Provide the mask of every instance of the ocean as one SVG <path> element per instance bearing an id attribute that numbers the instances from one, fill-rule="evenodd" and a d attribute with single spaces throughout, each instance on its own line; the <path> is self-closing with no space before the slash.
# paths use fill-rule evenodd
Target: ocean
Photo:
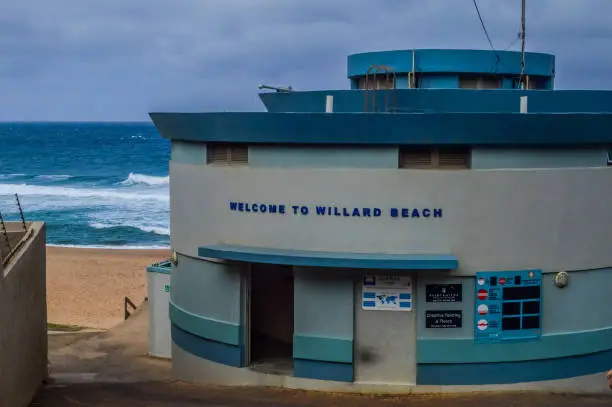
<path id="1" fill-rule="evenodd" d="M 47 245 L 78 247 L 125 248 L 169 248 L 169 192 L 168 165 L 170 149 L 169 142 L 161 137 L 154 126 L 148 123 L 0 123 L 0 211 L 6 220 L 19 220 L 14 193 L 19 196 L 26 220 L 43 221 L 47 224 Z"/>

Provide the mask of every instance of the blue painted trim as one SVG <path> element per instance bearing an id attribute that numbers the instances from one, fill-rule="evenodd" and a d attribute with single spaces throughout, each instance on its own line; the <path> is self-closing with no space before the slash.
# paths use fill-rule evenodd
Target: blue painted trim
<path id="1" fill-rule="evenodd" d="M 146 270 L 148 272 L 164 274 L 171 274 L 172 268 L 172 263 L 170 259 L 168 259 L 163 261 L 155 263 L 147 267 Z"/>
<path id="2" fill-rule="evenodd" d="M 326 362 L 308 360 L 294 359 L 294 376 L 297 377 L 313 379 L 334 381 L 343 382 L 353 382 L 354 374 L 353 364 L 342 363 Z"/>
<path id="3" fill-rule="evenodd" d="M 198 256 L 245 262 L 314 267 L 348 268 L 367 269 L 423 270 L 433 270 L 456 269 L 458 265 L 458 259 L 452 255 L 417 255 L 405 254 L 353 253 L 326 252 L 263 248 L 247 246 L 223 244 L 198 247 Z"/>
<path id="4" fill-rule="evenodd" d="M 520 75 L 521 71 L 521 53 L 514 51 L 464 50 L 456 49 L 419 49 L 414 51 L 415 72 L 444 73 L 470 73 L 493 74 Z M 347 74 L 349 78 L 356 76 L 364 76 L 369 67 L 375 64 L 389 66 L 394 69 L 396 73 L 401 73 L 405 74 L 413 70 L 413 50 L 394 50 L 359 53 L 349 55 L 347 59 Z M 555 70 L 555 56 L 551 54 L 525 52 L 525 73 L 529 75 L 554 76 Z"/>
<path id="5" fill-rule="evenodd" d="M 223 343 L 210 340 L 199 337 L 183 330 L 174 324 L 171 324 L 171 334 L 172 340 L 175 344 L 186 352 L 198 357 L 204 359 L 230 366 L 237 367 L 243 367 L 244 353 L 244 348 L 241 346 L 234 346 Z"/>
<path id="6" fill-rule="evenodd" d="M 151 117 L 161 134 L 167 138 L 207 142 L 302 144 L 377 145 L 514 145 L 530 146 L 539 145 L 602 145 L 612 143 L 612 113 L 530 114 L 500 113 L 434 113 L 430 114 L 338 113 L 331 114 L 309 113 L 229 113 L 150 113 Z"/>
<path id="7" fill-rule="evenodd" d="M 301 359 L 322 361 L 344 363 L 353 363 L 353 341 L 350 339 L 325 337 L 319 336 L 295 334 L 293 346 L 293 357 L 297 359 Z"/>
<path id="8" fill-rule="evenodd" d="M 199 337 L 218 342 L 224 343 L 230 345 L 239 346 L 243 344 L 242 328 L 239 324 L 216 320 L 195 314 L 183 309 L 175 304 L 170 299 L 169 304 L 169 314 L 171 322 L 183 330 Z"/>
<path id="9" fill-rule="evenodd" d="M 544 113 L 573 113 L 588 112 L 593 113 L 610 112 L 612 108 L 612 91 L 576 90 L 562 90 L 548 91 L 499 89 L 495 90 L 445 89 L 399 89 L 395 91 L 396 113 L 504 113 L 518 113 L 520 109 L 520 96 L 528 96 L 529 114 Z M 259 97 L 269 112 L 318 113 L 325 113 L 326 95 L 334 96 L 334 114 L 343 113 L 364 113 L 364 91 L 354 90 L 324 90 L 320 91 L 280 92 L 260 93 Z M 385 112 L 385 92 L 377 92 L 376 110 L 380 112 Z"/>
<path id="10" fill-rule="evenodd" d="M 418 339 L 417 346 L 417 363 L 478 363 L 524 361 L 529 360 L 549 359 L 581 355 L 605 351 L 612 349 L 612 326 L 603 329 L 565 333 L 545 334 L 537 341 L 527 343 L 519 342 L 498 343 L 482 345 L 475 344 L 473 338 L 451 339 Z"/>
<path id="11" fill-rule="evenodd" d="M 515 383 L 561 379 L 603 372 L 609 370 L 612 365 L 612 350 L 585 355 L 563 358 L 521 362 L 490 363 L 454 364 L 417 364 L 417 384 L 422 385 L 475 385 Z"/>

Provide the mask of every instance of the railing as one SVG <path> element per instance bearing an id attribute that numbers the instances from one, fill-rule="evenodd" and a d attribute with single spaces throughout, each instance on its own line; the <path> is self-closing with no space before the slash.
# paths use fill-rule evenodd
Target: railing
<path id="1" fill-rule="evenodd" d="M 137 306 L 133 303 L 129 297 L 125 296 L 124 299 L 124 320 L 127 320 L 137 308 Z"/>
<path id="2" fill-rule="evenodd" d="M 7 223 L 6 218 L 0 210 L 0 260 L 4 266 L 6 265 L 17 251 L 29 238 L 32 234 L 32 230 L 28 228 L 18 194 L 14 194 L 18 211 L 19 217 L 24 234 L 19 240 L 19 242 L 13 247 L 9 236 L 9 232 L 7 229 Z"/>
<path id="3" fill-rule="evenodd" d="M 372 75 L 372 112 L 376 112 L 376 101 L 377 95 L 376 95 L 378 83 L 376 79 L 378 74 L 384 75 L 387 82 L 392 79 L 392 89 L 385 89 L 385 112 L 389 112 L 389 91 L 391 91 L 393 96 L 392 107 L 393 114 L 396 110 L 397 100 L 396 89 L 397 91 L 396 74 L 394 69 L 388 66 L 380 65 L 373 65 L 368 68 L 365 77 L 365 86 L 364 93 L 365 97 L 364 102 L 364 112 L 369 112 L 369 99 L 370 95 L 369 82 L 370 75 Z"/>

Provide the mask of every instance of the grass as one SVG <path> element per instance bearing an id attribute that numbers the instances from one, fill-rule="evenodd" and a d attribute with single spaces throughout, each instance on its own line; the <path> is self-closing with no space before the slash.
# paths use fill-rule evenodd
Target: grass
<path id="1" fill-rule="evenodd" d="M 50 331 L 71 332 L 77 332 L 83 330 L 84 328 L 79 326 L 51 323 L 47 323 L 47 329 Z"/>

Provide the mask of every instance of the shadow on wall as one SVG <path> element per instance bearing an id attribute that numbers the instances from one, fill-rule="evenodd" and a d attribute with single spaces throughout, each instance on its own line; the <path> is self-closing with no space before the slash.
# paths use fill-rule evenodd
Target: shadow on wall
<path id="1" fill-rule="evenodd" d="M 45 276 L 46 262 L 45 227 L 44 223 L 35 222 L 30 224 L 28 233 L 18 232 L 14 224 L 7 224 L 12 248 L 19 247 L 0 269 L 0 351 L 2 356 L 0 360 L 0 406 L 27 407 L 43 384 L 48 372 L 47 363 L 47 326 L 46 303 L 46 281 Z M 17 241 L 18 236 L 24 237 L 21 241 Z M 4 248 L 2 255 L 6 256 Z"/>

